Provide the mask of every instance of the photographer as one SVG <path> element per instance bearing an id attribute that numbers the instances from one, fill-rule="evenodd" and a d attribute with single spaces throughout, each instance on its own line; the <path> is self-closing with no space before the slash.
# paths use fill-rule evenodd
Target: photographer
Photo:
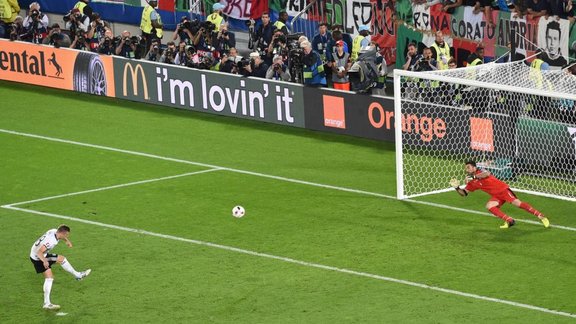
<path id="1" fill-rule="evenodd" d="M 47 30 L 49 23 L 48 16 L 40 12 L 40 5 L 36 2 L 34 2 L 29 5 L 29 10 L 27 15 L 23 22 L 23 26 L 27 31 L 27 35 L 26 39 L 31 42 L 36 43 L 42 43 L 44 38 L 47 36 Z"/>
<path id="2" fill-rule="evenodd" d="M 287 66 L 284 64 L 282 56 L 276 55 L 273 59 L 273 63 L 268 69 L 266 73 L 266 79 L 269 79 L 285 81 L 290 81 L 291 77 Z"/>
<path id="3" fill-rule="evenodd" d="M 71 44 L 69 48 L 85 51 L 89 51 L 89 46 L 87 38 L 86 39 L 86 34 L 83 30 L 79 29 L 76 33 L 74 39 Z"/>
<path id="4" fill-rule="evenodd" d="M 222 55 L 221 62 L 220 61 L 219 71 L 222 72 L 236 74 L 238 73 L 237 68 L 237 62 L 241 60 L 243 58 L 239 56 L 238 57 L 236 48 L 230 48 L 229 53 L 227 54 Z"/>
<path id="5" fill-rule="evenodd" d="M 218 33 L 213 33 L 214 36 L 212 42 L 213 47 L 221 54 L 228 54 L 230 48 L 234 48 L 236 45 L 235 33 L 228 31 L 228 25 L 225 21 L 220 27 Z"/>
<path id="6" fill-rule="evenodd" d="M 136 39 L 131 38 L 131 33 L 128 31 L 123 31 L 121 36 L 117 40 L 117 46 L 115 52 L 116 55 L 131 59 L 137 58 L 136 56 L 137 48 L 137 44 L 133 41 Z"/>
<path id="7" fill-rule="evenodd" d="M 304 84 L 315 87 L 326 86 L 326 79 L 324 70 L 324 66 L 319 54 L 312 49 L 312 44 L 308 41 L 303 41 L 300 45 L 304 52 L 303 63 L 303 74 Z"/>
<path id="8" fill-rule="evenodd" d="M 182 40 L 179 44 L 178 50 L 175 56 L 174 60 L 174 64 L 183 66 L 187 66 L 188 61 L 188 57 L 187 52 L 186 50 L 188 46 L 192 47 L 184 42 Z"/>
<path id="9" fill-rule="evenodd" d="M 9 33 L 8 36 L 11 41 L 22 40 L 22 36 L 26 36 L 26 30 L 23 26 L 23 19 L 21 16 L 17 16 L 12 24 L 7 29 Z"/>
<path id="10" fill-rule="evenodd" d="M 196 34 L 193 42 L 193 46 L 199 51 L 208 52 L 212 50 L 211 46 L 212 42 L 212 32 L 215 28 L 214 24 L 208 21 L 204 21 L 200 26 L 200 28 Z"/>
<path id="11" fill-rule="evenodd" d="M 198 28 L 199 23 L 195 19 L 194 24 L 192 24 L 187 16 L 183 16 L 180 23 L 178 24 L 176 29 L 172 37 L 172 41 L 179 39 L 179 42 L 183 42 L 188 45 L 192 44 L 192 40 L 194 39 L 194 35 Z M 194 31 L 193 25 L 196 25 L 196 31 Z"/>
<path id="12" fill-rule="evenodd" d="M 90 25 L 90 18 L 87 16 L 82 14 L 79 9 L 71 9 L 70 13 L 64 16 L 63 19 L 66 23 L 65 25 L 66 29 L 70 30 L 70 34 L 76 34 L 77 29 L 80 29 L 87 33 Z"/>
<path id="13" fill-rule="evenodd" d="M 150 61 L 159 62 L 161 57 L 160 45 L 158 39 L 153 39 L 150 47 L 145 57 L 145 60 Z"/>
<path id="14" fill-rule="evenodd" d="M 433 71 L 438 69 L 438 64 L 436 60 L 432 58 L 432 50 L 428 47 L 424 48 L 422 56 L 415 66 L 415 71 Z"/>
<path id="15" fill-rule="evenodd" d="M 287 40 L 286 36 L 280 30 L 276 30 L 273 35 L 271 43 L 268 48 L 265 55 L 264 60 L 268 65 L 271 65 L 273 61 L 272 58 L 277 55 L 281 55 L 285 61 L 288 55 Z"/>
<path id="16" fill-rule="evenodd" d="M 262 60 L 258 52 L 252 52 L 250 55 L 250 64 L 238 64 L 240 74 L 246 76 L 250 76 L 262 78 L 266 78 L 266 74 L 268 69 L 268 65 Z"/>
<path id="17" fill-rule="evenodd" d="M 159 62 L 168 64 L 172 64 L 176 63 L 174 61 L 176 53 L 176 47 L 174 42 L 171 41 L 167 43 L 167 47 L 163 52 L 161 57 L 160 58 Z"/>
<path id="18" fill-rule="evenodd" d="M 107 29 L 105 32 L 104 38 L 100 41 L 98 48 L 98 52 L 99 54 L 112 55 L 115 53 L 116 45 L 115 46 L 113 35 L 111 30 Z"/>
<path id="19" fill-rule="evenodd" d="M 64 48 L 70 47 L 71 43 L 69 36 L 61 32 L 61 30 L 59 24 L 55 23 L 51 26 L 51 29 L 48 35 L 48 37 L 44 38 L 43 43 L 43 44 L 47 45 L 51 45 L 57 48 L 63 47 Z"/>
<path id="20" fill-rule="evenodd" d="M 403 66 L 403 70 L 416 71 L 417 69 L 417 63 L 419 63 L 421 59 L 421 55 L 418 55 L 417 50 L 416 44 L 410 42 L 407 46 L 407 52 L 406 61 L 404 65 Z"/>
<path id="21" fill-rule="evenodd" d="M 105 36 L 105 33 L 109 26 L 105 21 L 103 21 L 98 13 L 92 13 L 92 20 L 90 24 L 90 28 L 87 34 L 87 38 L 89 39 L 90 45 L 90 49 L 94 52 L 98 52 L 98 47 L 102 40 Z"/>

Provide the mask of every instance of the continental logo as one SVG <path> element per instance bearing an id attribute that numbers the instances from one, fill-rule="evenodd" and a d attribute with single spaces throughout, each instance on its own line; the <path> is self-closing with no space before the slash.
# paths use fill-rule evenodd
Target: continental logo
<path id="1" fill-rule="evenodd" d="M 144 99 L 149 101 L 148 87 L 145 73 L 143 68 L 141 64 L 137 64 L 133 68 L 131 61 L 125 64 L 123 72 L 123 96 L 128 96 L 128 89 L 127 77 L 130 76 L 132 83 L 132 93 L 135 97 L 139 95 L 138 86 L 140 77 L 142 79 Z"/>

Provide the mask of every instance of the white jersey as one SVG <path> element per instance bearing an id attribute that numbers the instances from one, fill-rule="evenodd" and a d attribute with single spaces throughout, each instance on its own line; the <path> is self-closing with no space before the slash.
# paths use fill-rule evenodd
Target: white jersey
<path id="1" fill-rule="evenodd" d="M 30 258 L 37 261 L 40 260 L 37 255 L 38 251 L 40 250 L 42 246 L 46 246 L 46 250 L 43 255 L 46 256 L 59 242 L 56 236 L 57 229 L 50 229 L 42 236 L 35 242 L 31 248 L 30 254 Z"/>

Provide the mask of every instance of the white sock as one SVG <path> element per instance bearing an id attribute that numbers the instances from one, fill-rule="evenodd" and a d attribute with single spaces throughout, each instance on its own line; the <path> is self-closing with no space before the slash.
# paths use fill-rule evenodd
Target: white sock
<path id="1" fill-rule="evenodd" d="M 70 273 L 75 277 L 77 278 L 81 276 L 81 274 L 75 270 L 72 266 L 67 260 L 65 257 L 61 265 L 64 270 Z"/>
<path id="2" fill-rule="evenodd" d="M 50 299 L 50 295 L 53 282 L 54 279 L 52 278 L 45 278 L 45 281 L 43 286 L 44 296 L 44 304 L 46 305 L 51 303 Z"/>

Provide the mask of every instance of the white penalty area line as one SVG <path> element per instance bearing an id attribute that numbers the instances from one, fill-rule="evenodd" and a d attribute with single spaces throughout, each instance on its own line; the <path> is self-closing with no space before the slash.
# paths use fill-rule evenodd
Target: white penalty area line
<path id="1" fill-rule="evenodd" d="M 3 129 L 0 129 L 0 133 L 3 133 L 63 143 L 109 151 L 139 156 L 168 161 L 198 166 L 214 169 L 222 170 L 272 179 L 288 182 L 335 190 L 389 199 L 394 200 L 398 199 L 393 196 L 361 190 L 322 184 L 301 180 L 237 169 L 208 164 L 192 161 L 162 156 L 146 153 L 115 148 L 104 146 L 86 143 L 32 134 Z M 416 200 L 406 199 L 405 202 L 420 204 L 472 214 L 494 217 L 493 215 L 488 213 L 461 208 L 440 204 Z M 576 228 L 572 227 L 551 224 L 550 227 L 571 231 L 576 231 Z M 515 221 L 542 226 L 540 222 L 529 220 L 517 219 Z M 50 196 L 44 200 L 52 199 Z"/>
<path id="2" fill-rule="evenodd" d="M 47 197 L 31 200 L 9 204 L 1 207 L 9 207 L 32 203 L 73 196 L 78 195 L 108 190 L 131 186 L 149 183 L 167 180 L 179 178 L 189 176 L 222 170 L 219 168 L 213 168 L 204 170 L 192 172 L 176 175 L 157 178 L 138 181 L 127 183 L 104 187 L 70 193 Z"/>
<path id="3" fill-rule="evenodd" d="M 49 217 L 68 220 L 128 232 L 151 236 L 194 244 L 263 258 L 276 260 L 308 267 L 337 272 L 362 277 L 405 285 L 429 290 L 442 292 L 448 294 L 485 301 L 508 305 L 520 308 L 528 309 L 545 313 L 567 317 L 576 318 L 576 314 L 544 308 L 542 307 L 495 298 L 449 289 L 384 276 L 325 265 L 264 253 L 257 252 L 219 244 L 152 232 L 144 230 L 131 228 L 109 224 L 62 215 L 32 210 L 6 205 L 1 207 L 7 209 Z"/>

